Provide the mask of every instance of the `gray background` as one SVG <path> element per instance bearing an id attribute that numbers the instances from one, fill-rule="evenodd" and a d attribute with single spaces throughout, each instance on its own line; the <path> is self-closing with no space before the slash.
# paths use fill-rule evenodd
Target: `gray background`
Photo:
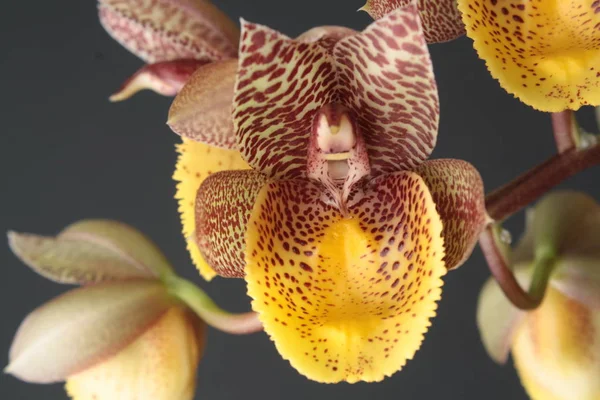
<path id="1" fill-rule="evenodd" d="M 94 0 L 6 1 L 0 7 L 0 115 L 2 119 L 0 158 L 3 191 L 0 197 L 0 231 L 10 229 L 52 234 L 71 222 L 86 217 L 114 218 L 133 224 L 156 240 L 183 275 L 195 280 L 223 306 L 236 312 L 249 309 L 243 281 L 218 279 L 210 285 L 202 282 L 189 260 L 181 235 L 171 176 L 176 156 L 173 145 L 179 140 L 165 125 L 170 100 L 146 92 L 124 103 L 110 104 L 106 97 L 143 63 L 111 40 L 98 23 Z M 309 382 L 281 359 L 265 334 L 234 338 L 211 330 L 205 356 L 201 363 L 197 398 L 214 400 L 248 398 L 277 399 L 438 399 L 526 399 L 512 366 L 498 367 L 489 360 L 481 346 L 474 318 L 478 290 L 489 274 L 477 248 L 469 262 L 456 272 L 449 273 L 437 317 L 419 353 L 402 371 L 379 384 L 325 385 Z M 442 116 L 438 145 L 433 157 L 463 158 L 479 169 L 489 190 L 501 185 L 555 152 L 548 116 L 528 108 L 503 91 L 475 55 L 470 39 L 462 38 L 452 43 L 431 46 L 440 92 Z M 336 24 L 361 29 L 371 21 L 366 14 L 355 12 L 364 0 L 315 0 L 293 1 L 257 0 L 223 0 L 215 2 L 231 16 L 267 24 L 293 36 L 315 25 Z M 35 307 L 67 289 L 37 276 L 16 260 L 5 244 L 0 247 L 0 317 L 0 350 L 6 359 L 12 337 L 23 317 Z M 0 377 L 0 399 L 66 399 L 61 385 L 43 386 L 30 385 L 5 375 Z M 596 167 L 562 185 L 588 191 L 600 199 Z M 516 237 L 522 226 L 521 214 L 508 223 Z M 595 129 L 590 111 L 582 116 L 587 128 Z"/>

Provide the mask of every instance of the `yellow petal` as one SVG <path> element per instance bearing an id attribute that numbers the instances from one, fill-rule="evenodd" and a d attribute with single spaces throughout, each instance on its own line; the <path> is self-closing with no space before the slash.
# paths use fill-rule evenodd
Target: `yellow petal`
<path id="1" fill-rule="evenodd" d="M 182 143 L 177 146 L 179 155 L 173 179 L 178 182 L 175 198 L 179 201 L 179 210 L 183 227 L 183 234 L 186 240 L 188 250 L 194 263 L 204 278 L 210 281 L 217 273 L 208 265 L 201 255 L 194 239 L 195 223 L 195 200 L 197 190 L 206 177 L 215 172 L 236 169 L 249 169 L 248 165 L 242 159 L 238 151 L 223 149 L 192 141 L 184 138 Z"/>
<path id="2" fill-rule="evenodd" d="M 528 315 L 517 331 L 512 350 L 516 366 L 524 386 L 533 400 L 597 400 L 600 396 L 600 318 L 600 313 L 591 311 L 579 303 L 567 297 L 557 290 L 549 288 L 543 303 L 540 308 Z"/>
<path id="3" fill-rule="evenodd" d="M 196 371 L 204 345 L 204 326 L 185 309 L 173 308 L 166 313 L 157 323 L 130 345 L 108 360 L 69 378 L 66 385 L 67 392 L 75 400 L 193 400 L 196 383 Z"/>
<path id="4" fill-rule="evenodd" d="M 459 8 L 463 14 L 468 36 L 474 40 L 474 45 L 480 57 L 485 60 L 492 75 L 499 80 L 503 88 L 531 106 L 542 111 L 556 112 L 568 109 L 576 110 L 584 105 L 600 105 L 600 24 L 600 3 L 589 0 L 549 0 L 539 1 L 517 0 L 509 2 L 505 0 L 482 1 L 478 0 L 458 0 Z"/>
<path id="5" fill-rule="evenodd" d="M 435 313 L 436 303 L 441 294 L 442 277 L 446 271 L 443 261 L 442 223 L 425 183 L 415 173 L 404 172 L 383 176 L 373 181 L 349 201 L 349 214 L 346 218 L 323 197 L 322 187 L 310 180 L 272 181 L 261 190 L 248 225 L 246 249 L 248 293 L 253 299 L 253 309 L 259 313 L 265 329 L 275 343 L 281 355 L 301 373 L 313 380 L 330 383 L 336 382 L 379 381 L 401 369 L 418 349 Z"/>

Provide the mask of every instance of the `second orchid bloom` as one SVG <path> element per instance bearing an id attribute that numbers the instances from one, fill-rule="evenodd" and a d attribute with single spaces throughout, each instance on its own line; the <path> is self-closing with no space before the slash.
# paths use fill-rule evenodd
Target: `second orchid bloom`
<path id="1" fill-rule="evenodd" d="M 394 11 L 359 33 L 343 27 L 318 27 L 293 40 L 264 26 L 243 21 L 238 59 L 212 63 L 197 70 L 175 100 L 169 115 L 169 125 L 185 138 L 177 171 L 184 222 L 206 265 L 219 275 L 246 279 L 253 306 L 281 354 L 301 373 L 314 380 L 324 382 L 378 381 L 399 370 L 417 351 L 435 313 L 445 271 L 458 267 L 469 256 L 486 221 L 482 181 L 473 166 L 460 160 L 427 160 L 436 142 L 439 116 L 438 94 L 417 6 L 412 4 Z M 195 150 L 207 155 L 211 145 L 216 153 L 238 148 L 245 163 L 230 164 L 228 156 L 209 176 L 204 157 L 189 157 Z M 222 171 L 227 163 L 238 170 Z"/>

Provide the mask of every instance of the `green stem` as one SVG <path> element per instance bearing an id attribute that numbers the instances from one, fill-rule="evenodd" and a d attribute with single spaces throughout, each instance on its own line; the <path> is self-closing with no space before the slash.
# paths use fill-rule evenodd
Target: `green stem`
<path id="1" fill-rule="evenodd" d="M 202 319 L 210 326 L 227 333 L 236 334 L 248 334 L 260 331 L 263 329 L 262 325 L 256 313 L 250 312 L 238 314 L 230 313 L 222 309 L 203 291 L 191 282 L 174 275 L 165 278 L 165 282 L 170 293 L 182 301 L 187 305 Z"/>
<path id="2" fill-rule="evenodd" d="M 536 251 L 536 257 L 534 263 L 534 270 L 530 287 L 528 292 L 523 289 L 518 282 L 512 270 L 508 261 L 510 248 L 501 242 L 499 233 L 502 228 L 497 224 L 492 224 L 486 228 L 480 237 L 479 243 L 489 267 L 490 271 L 506 296 L 517 308 L 525 310 L 532 310 L 539 307 L 544 297 L 547 286 L 556 261 L 555 253 L 547 248 L 543 248 L 539 251 Z"/>

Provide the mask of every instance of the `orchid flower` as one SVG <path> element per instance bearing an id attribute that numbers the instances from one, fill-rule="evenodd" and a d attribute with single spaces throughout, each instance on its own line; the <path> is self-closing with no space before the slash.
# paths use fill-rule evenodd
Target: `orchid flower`
<path id="1" fill-rule="evenodd" d="M 600 395 L 600 383 L 598 379 L 600 372 L 600 315 L 598 311 L 600 304 L 600 205 L 593 199 L 583 193 L 571 192 L 555 192 L 545 197 L 529 212 L 525 233 L 512 257 L 514 271 L 522 285 L 529 285 L 536 270 L 541 263 L 548 264 L 551 271 L 549 283 L 545 297 L 540 307 L 530 312 L 519 310 L 508 301 L 494 280 L 487 281 L 480 295 L 477 319 L 483 342 L 490 356 L 498 363 L 505 363 L 511 350 L 516 368 L 529 395 L 535 400 L 550 399 L 565 400 L 569 399 L 588 400 L 597 399 Z"/>
<path id="2" fill-rule="evenodd" d="M 187 0 L 99 0 L 98 5 L 100 21 L 109 34 L 131 52 L 148 64 L 128 79 L 118 91 L 110 97 L 111 101 L 125 100 L 140 90 L 149 89 L 166 96 L 174 96 L 197 68 L 210 62 L 236 57 L 239 38 L 239 29 L 230 19 L 209 1 Z"/>
<path id="3" fill-rule="evenodd" d="M 301 373 L 319 382 L 379 381 L 397 371 L 415 354 L 433 317 L 446 271 L 460 266 L 469 255 L 487 219 L 480 176 L 470 164 L 459 160 L 427 160 L 436 142 L 439 114 L 438 94 L 416 3 L 394 10 L 360 33 L 339 27 L 320 27 L 294 40 L 264 26 L 243 21 L 239 59 L 204 66 L 194 73 L 203 79 L 191 79 L 176 98 L 170 113 L 170 120 L 186 120 L 186 137 L 208 143 L 225 142 L 223 132 L 230 131 L 244 160 L 252 169 L 213 173 L 199 187 L 195 201 L 195 240 L 205 261 L 219 276 L 245 278 L 252 304 L 279 351 Z M 201 99 L 213 99 L 234 114 L 227 114 Z M 207 127 L 202 117 L 222 124 Z M 204 160 L 193 160 L 199 169 Z"/>
<path id="4" fill-rule="evenodd" d="M 457 0 L 418 0 L 417 2 L 422 23 L 423 31 L 425 38 L 428 43 L 436 43 L 448 41 L 455 39 L 461 36 L 465 33 L 465 28 L 461 18 L 461 15 L 457 7 Z M 369 14 L 372 18 L 377 19 L 381 18 L 390 12 L 396 9 L 410 4 L 414 0 L 367 0 L 366 4 L 361 9 Z"/>
<path id="5" fill-rule="evenodd" d="M 545 0 L 536 2 L 523 0 L 510 1 L 506 0 L 458 0 L 458 6 L 462 13 L 468 36 L 474 41 L 474 46 L 492 74 L 500 83 L 502 87 L 525 103 L 541 111 L 557 112 L 569 109 L 576 110 L 585 105 L 600 106 L 600 28 L 600 3 L 596 1 L 582 1 Z"/>
<path id="6" fill-rule="evenodd" d="M 191 400 L 195 395 L 197 366 L 204 350 L 207 324 L 231 333 L 244 334 L 261 328 L 254 313 L 234 315 L 222 311 L 194 285 L 176 276 L 165 257 L 148 238 L 129 226 L 114 221 L 88 220 L 70 225 L 55 237 L 10 232 L 8 241 L 14 253 L 37 273 L 59 283 L 81 285 L 31 312 L 19 328 L 10 351 L 10 362 L 5 371 L 25 381 L 35 383 L 51 383 L 66 380 L 67 393 L 75 400 L 121 400 L 142 399 L 165 400 Z"/>

